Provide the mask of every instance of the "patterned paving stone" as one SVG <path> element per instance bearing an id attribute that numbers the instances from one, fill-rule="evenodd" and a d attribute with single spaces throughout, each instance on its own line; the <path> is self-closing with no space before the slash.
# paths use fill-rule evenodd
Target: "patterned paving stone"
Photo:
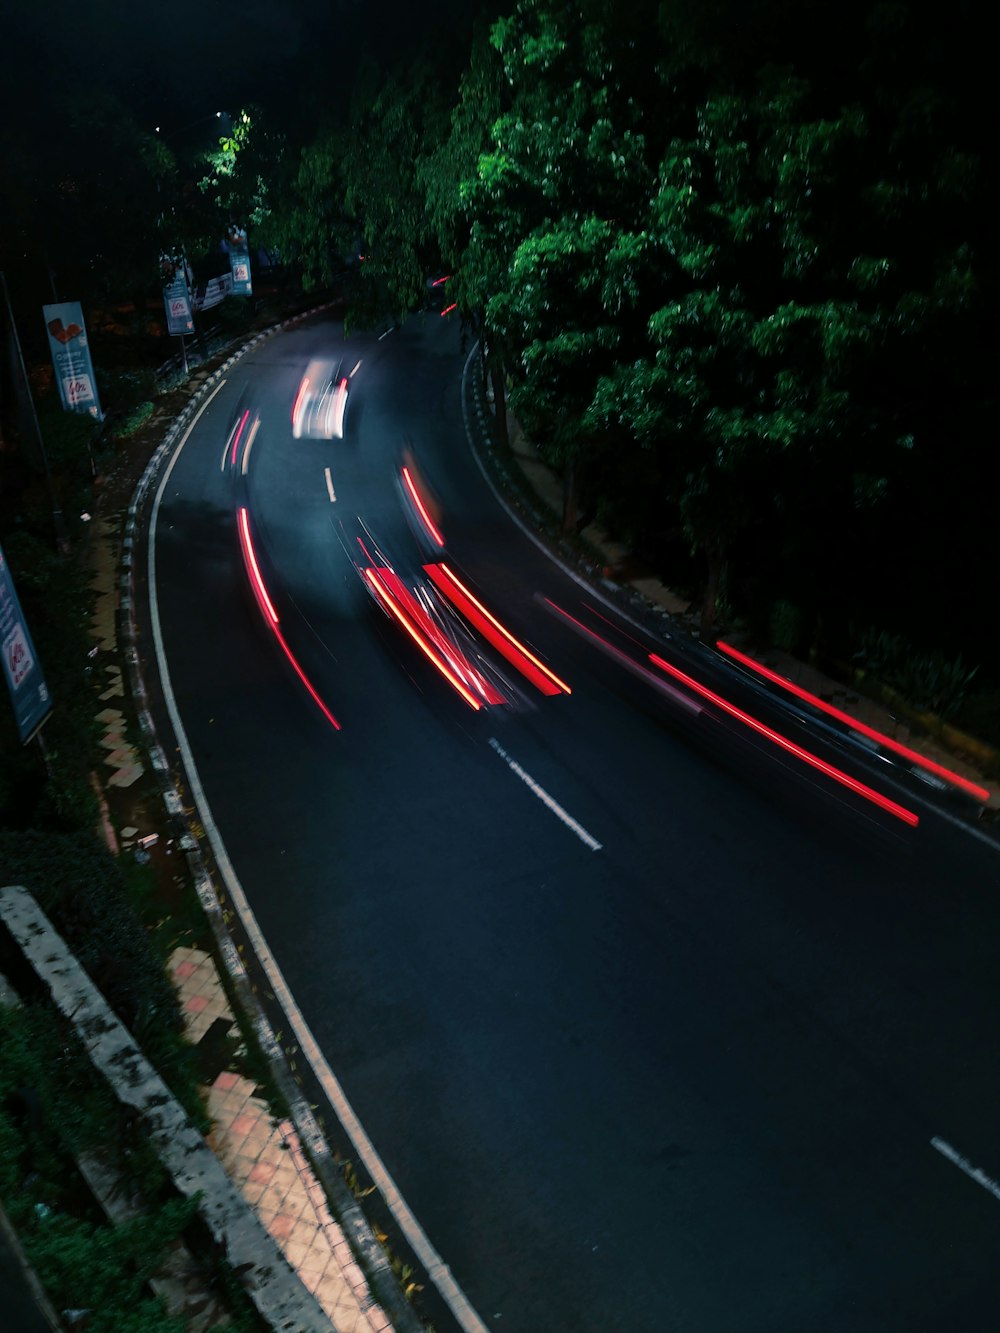
<path id="1" fill-rule="evenodd" d="M 255 1085 L 234 1071 L 221 1071 L 206 1090 L 213 1127 L 208 1140 L 230 1176 L 320 1303 L 339 1333 L 367 1333 L 389 1327 L 388 1323 L 371 1323 L 372 1298 L 340 1228 L 331 1220 L 322 1189 L 311 1170 L 293 1125 L 287 1119 L 276 1123 L 266 1103 L 254 1095 Z M 233 1018 L 212 957 L 203 951 L 181 946 L 171 956 L 169 967 L 180 997 L 189 1039 L 197 1040 L 218 1015 Z"/>

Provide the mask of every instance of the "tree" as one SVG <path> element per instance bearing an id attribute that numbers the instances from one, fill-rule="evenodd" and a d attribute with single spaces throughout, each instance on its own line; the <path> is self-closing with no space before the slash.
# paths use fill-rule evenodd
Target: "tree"
<path id="1" fill-rule="evenodd" d="M 344 268 L 345 259 L 356 242 L 356 226 L 345 208 L 343 163 L 345 135 L 329 128 L 320 133 L 313 142 L 300 149 L 296 169 L 276 200 L 263 228 L 263 240 L 274 247 L 283 259 L 297 267 L 304 290 L 331 284 Z"/>
<path id="2" fill-rule="evenodd" d="M 216 150 L 206 154 L 205 164 L 207 169 L 198 186 L 218 210 L 220 236 L 231 221 L 255 232 L 260 237 L 266 234 L 275 196 L 282 180 L 286 146 L 285 136 L 271 127 L 263 110 L 256 105 L 241 109 L 233 118 L 229 132 L 220 136 Z"/>
<path id="3" fill-rule="evenodd" d="M 343 156 L 344 202 L 347 212 L 355 219 L 364 243 L 363 286 L 354 314 L 369 321 L 386 313 L 397 318 L 423 304 L 427 271 L 437 263 L 434 231 L 429 221 L 420 163 L 436 151 L 446 135 L 448 109 L 437 72 L 431 62 L 419 57 L 402 73 L 392 73 L 379 82 L 373 93 L 364 88 L 352 106 L 351 131 Z"/>
<path id="4" fill-rule="evenodd" d="M 503 364 L 494 368 L 495 400 L 502 398 L 503 371 L 511 375 L 513 402 L 546 457 L 562 471 L 566 485 L 564 521 L 568 528 L 577 525 L 579 485 L 593 485 L 607 441 L 589 430 L 584 415 L 599 373 L 628 341 L 626 303 L 605 304 L 603 276 L 621 217 L 632 213 L 651 181 L 638 95 L 652 77 L 651 50 L 636 40 L 655 16 L 643 3 L 612 17 L 603 6 L 526 2 L 492 28 L 491 41 L 500 55 L 507 84 L 504 109 L 491 128 L 489 146 L 460 188 L 471 223 L 463 263 L 463 288 L 481 307 L 489 346 L 502 351 Z"/>

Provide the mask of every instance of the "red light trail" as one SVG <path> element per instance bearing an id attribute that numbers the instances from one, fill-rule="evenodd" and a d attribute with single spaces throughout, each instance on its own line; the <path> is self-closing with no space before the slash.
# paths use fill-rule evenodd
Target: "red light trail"
<path id="1" fill-rule="evenodd" d="M 919 824 L 920 817 L 811 753 L 740 709 L 655 654 L 650 653 L 649 658 L 655 665 L 742 723 L 809 765 L 913 827 Z"/>
<path id="2" fill-rule="evenodd" d="M 851 729 L 876 741 L 881 745 L 965 791 L 982 802 L 989 801 L 989 791 L 905 746 L 823 700 L 726 643 L 719 640 L 716 645 L 720 651 L 799 698 L 811 704 L 825 713 L 849 725 Z"/>

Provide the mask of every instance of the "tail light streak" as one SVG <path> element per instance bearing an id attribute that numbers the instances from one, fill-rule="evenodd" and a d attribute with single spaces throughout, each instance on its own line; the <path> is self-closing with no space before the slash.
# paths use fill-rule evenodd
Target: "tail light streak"
<path id="1" fill-rule="evenodd" d="M 404 466 L 402 470 L 402 479 L 426 530 L 437 547 L 443 548 L 445 544 L 444 539 L 440 531 L 433 522 L 415 486 L 408 467 Z"/>
<path id="2" fill-rule="evenodd" d="M 292 418 L 293 434 L 295 438 L 300 438 L 300 425 L 299 416 L 302 402 L 308 390 L 310 381 L 307 377 L 303 377 L 292 410 Z"/>
<path id="3" fill-rule="evenodd" d="M 364 570 L 364 577 L 379 601 L 397 621 L 420 650 L 461 696 L 477 712 L 482 706 L 448 664 L 419 630 L 414 620 L 400 604 L 396 596 L 397 588 L 390 592 L 386 577 L 391 571 L 369 567 Z M 391 582 L 398 583 L 394 575 Z"/>
<path id="4" fill-rule="evenodd" d="M 989 791 L 903 745 L 825 701 L 722 641 L 717 641 L 716 647 L 728 656 L 790 693 L 849 726 L 854 731 L 876 741 L 880 745 L 941 778 L 982 802 L 989 801 Z"/>
<path id="5" fill-rule="evenodd" d="M 268 593 L 262 577 L 250 534 L 248 512 L 245 507 L 240 507 L 238 515 L 238 528 L 244 562 L 256 600 L 286 657 L 312 699 L 336 731 L 342 730 L 341 725 L 323 701 L 292 652 L 279 627 L 279 618 Z"/>
<path id="6" fill-rule="evenodd" d="M 443 564 L 427 564 L 424 569 L 439 589 L 469 621 L 498 651 L 545 695 L 552 696 L 560 693 L 571 694 L 572 689 L 512 635 L 474 596 L 449 567 Z"/>
<path id="7" fill-rule="evenodd" d="M 729 702 L 656 654 L 650 652 L 649 659 L 655 665 L 728 714 L 789 753 L 911 826 L 915 827 L 920 823 L 917 815 L 806 750 Z"/>
<path id="8" fill-rule="evenodd" d="M 232 451 L 230 459 L 230 466 L 235 465 L 239 442 L 250 415 L 249 408 L 243 414 L 234 433 L 232 444 Z"/>
<path id="9" fill-rule="evenodd" d="M 242 506 L 239 511 L 239 529 L 244 560 L 256 599 L 262 611 L 273 627 L 278 626 L 279 618 L 268 594 L 261 575 L 249 531 L 248 510 Z"/>

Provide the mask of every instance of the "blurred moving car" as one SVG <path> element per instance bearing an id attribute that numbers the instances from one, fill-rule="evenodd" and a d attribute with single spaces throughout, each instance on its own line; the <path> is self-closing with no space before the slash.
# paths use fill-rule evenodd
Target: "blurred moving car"
<path id="1" fill-rule="evenodd" d="M 344 372 L 342 360 L 315 359 L 310 361 L 299 387 L 292 411 L 293 438 L 343 439 L 344 427 L 349 389 L 349 376 Z"/>

